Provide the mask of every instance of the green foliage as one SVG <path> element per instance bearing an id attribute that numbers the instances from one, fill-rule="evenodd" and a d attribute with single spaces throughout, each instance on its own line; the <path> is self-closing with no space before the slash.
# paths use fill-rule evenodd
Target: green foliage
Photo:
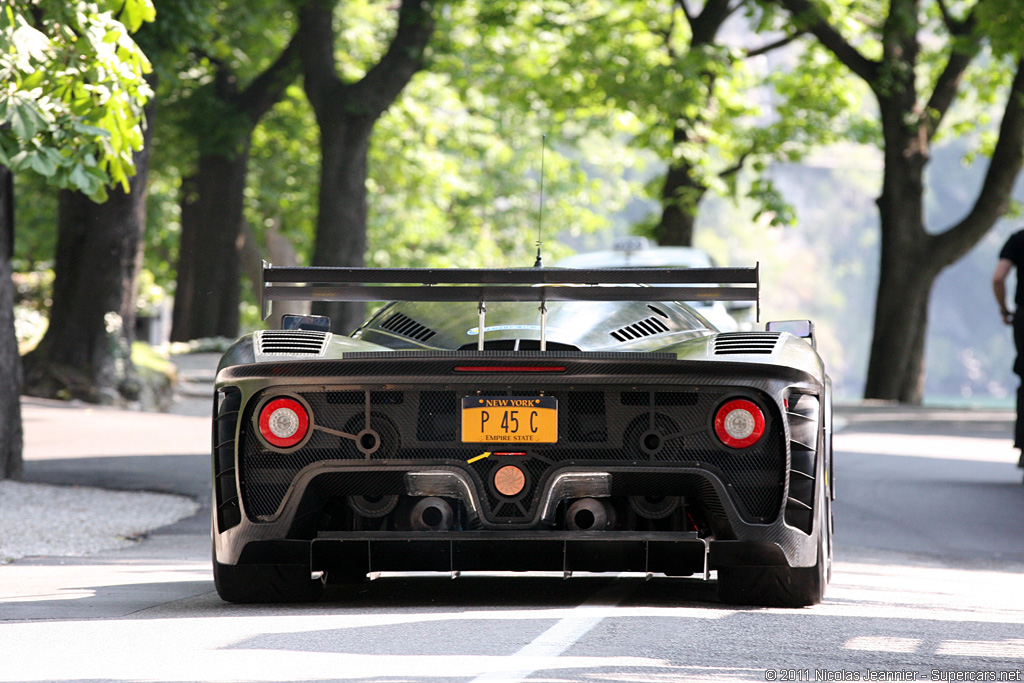
<path id="1" fill-rule="evenodd" d="M 319 137 L 314 115 L 305 97 L 300 84 L 294 84 L 287 89 L 284 97 L 263 119 L 253 132 L 249 177 L 245 195 L 245 218 L 260 237 L 267 228 L 279 228 L 293 245 L 301 257 L 311 254 L 317 216 L 317 198 L 319 179 Z"/>
<path id="2" fill-rule="evenodd" d="M 175 14 L 168 21 L 168 28 L 177 36 L 161 69 L 161 113 L 159 134 L 175 148 L 172 163 L 184 177 L 191 175 L 201 147 L 204 154 L 232 155 L 240 151 L 252 124 L 238 115 L 230 98 L 241 91 L 276 58 L 292 36 L 295 23 L 293 3 L 286 0 L 174 0 Z M 161 34 L 165 31 L 159 20 Z"/>
<path id="3" fill-rule="evenodd" d="M 531 265 L 535 256 L 540 193 L 541 137 L 549 134 L 545 161 L 544 250 L 548 263 L 569 252 L 554 236 L 578 235 L 611 225 L 608 216 L 628 199 L 631 186 L 620 179 L 629 156 L 618 142 L 580 137 L 580 131 L 552 124 L 549 114 L 511 106 L 502 93 L 479 85 L 476 73 L 479 64 L 459 56 L 480 37 L 473 25 L 464 23 L 468 4 L 450 8 L 438 31 L 429 71 L 420 71 L 375 128 L 369 156 L 368 202 L 370 207 L 367 263 L 382 266 L 468 266 Z M 318 131 L 311 109 L 296 84 L 253 132 L 250 179 L 246 194 L 246 218 L 258 232 L 273 226 L 288 236 L 303 257 L 311 253 L 316 217 Z M 358 78 L 381 54 L 394 29 L 393 13 L 381 11 L 377 2 L 350 2 L 339 13 L 338 67 L 347 78 Z M 587 152 L 575 149 L 581 141 Z"/>
<path id="4" fill-rule="evenodd" d="M 143 77 L 151 69 L 148 59 L 128 34 L 155 15 L 151 0 L 107 0 L 103 2 L 56 0 L 15 0 L 0 11 L 0 122 L 0 162 L 16 172 L 35 172 L 57 187 L 77 189 L 97 200 L 104 200 L 108 183 L 119 183 L 127 189 L 127 179 L 134 171 L 132 152 L 142 147 L 143 105 L 152 92 Z"/>
<path id="5" fill-rule="evenodd" d="M 1024 30 L 1024 4 L 1016 0 L 977 2 L 976 13 L 978 22 L 976 30 L 987 37 L 996 55 L 1007 56 L 1016 59 L 1024 58 L 1024 40 L 1022 40 L 1022 30 Z"/>
<path id="6" fill-rule="evenodd" d="M 782 20 L 775 9 L 748 2 L 734 4 L 744 10 L 743 22 L 761 32 L 726 30 L 695 36 L 679 4 L 668 0 L 588 0 L 574 3 L 546 0 L 538 2 L 509 4 L 463 3 L 451 10 L 453 27 L 442 36 L 442 57 L 467 63 L 453 85 L 463 91 L 473 88 L 500 95 L 502 105 L 532 112 L 568 130 L 600 130 L 607 136 L 628 135 L 634 148 L 653 151 L 664 164 L 685 169 L 694 186 L 737 199 L 736 170 L 760 173 L 774 161 L 793 161 L 815 147 L 849 134 L 859 138 L 869 134 L 870 126 L 864 123 L 860 98 L 863 88 L 852 88 L 845 73 L 804 42 L 796 48 L 750 59 L 746 51 L 779 39 Z M 763 204 L 757 213 L 771 213 L 779 223 L 792 213 L 767 181 L 742 186 L 755 190 L 747 196 Z M 682 210 L 695 213 L 701 192 L 678 197 Z M 650 183 L 646 197 L 660 201 L 661 182 Z"/>

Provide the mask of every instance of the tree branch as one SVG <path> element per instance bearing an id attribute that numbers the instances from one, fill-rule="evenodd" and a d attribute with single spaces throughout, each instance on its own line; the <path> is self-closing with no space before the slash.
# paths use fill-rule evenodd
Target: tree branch
<path id="1" fill-rule="evenodd" d="M 974 8 L 971 9 L 970 14 L 966 20 L 958 20 L 950 13 L 946 0 L 937 0 L 938 5 L 945 25 L 947 29 L 951 34 L 958 35 L 963 35 L 971 22 L 974 12 Z"/>
<path id="2" fill-rule="evenodd" d="M 1000 128 L 999 137 L 988 168 L 983 185 L 974 206 L 968 215 L 956 225 L 933 238 L 933 252 L 940 263 L 949 264 L 959 259 L 978 241 L 1007 210 L 1014 185 L 1024 162 L 1024 60 L 1017 62 L 1017 69 L 1008 98 Z"/>
<path id="3" fill-rule="evenodd" d="M 434 28 L 434 19 L 432 15 L 433 0 L 403 0 L 399 11 L 398 28 L 386 53 L 377 64 L 372 67 L 361 80 L 352 86 L 350 99 L 368 108 L 371 114 L 380 115 L 393 103 L 415 73 L 422 68 L 425 51 Z"/>
<path id="4" fill-rule="evenodd" d="M 935 86 L 927 104 L 926 115 L 926 134 L 929 141 L 933 138 L 956 96 L 963 75 L 970 63 L 980 50 L 980 42 L 973 42 L 971 52 L 956 50 L 950 55 L 949 60 L 936 82 Z"/>
<path id="5" fill-rule="evenodd" d="M 798 25 L 802 24 L 805 30 L 810 32 L 848 68 L 865 81 L 871 84 L 876 79 L 878 63 L 866 58 L 836 30 L 808 0 L 775 0 L 792 14 Z"/>
<path id="6" fill-rule="evenodd" d="M 680 8 L 683 12 L 688 22 L 692 24 L 695 15 L 691 12 L 685 0 L 676 0 L 676 3 Z"/>
<path id="7" fill-rule="evenodd" d="M 747 0 L 739 0 L 738 2 L 727 10 L 727 16 L 731 16 L 743 8 L 747 4 Z"/>
<path id="8" fill-rule="evenodd" d="M 707 0 L 701 12 L 690 19 L 692 37 L 690 45 L 709 45 L 714 43 L 717 34 L 722 25 L 728 18 L 731 12 L 729 5 L 730 0 Z"/>
<path id="9" fill-rule="evenodd" d="M 973 11 L 963 22 L 946 21 L 954 40 L 952 41 L 954 48 L 945 67 L 939 76 L 927 104 L 926 117 L 926 133 L 929 140 L 934 136 L 957 93 L 960 82 L 968 66 L 981 50 L 981 38 L 972 32 L 975 20 Z M 970 42 L 966 44 L 959 43 L 969 37 Z M 943 5 L 943 14 L 946 15 L 947 8 Z"/>
<path id="10" fill-rule="evenodd" d="M 746 57 L 749 58 L 760 56 L 785 46 L 789 44 L 804 34 L 802 31 L 797 31 L 796 33 L 782 37 L 778 40 L 760 47 L 752 49 L 746 50 Z"/>
<path id="11" fill-rule="evenodd" d="M 337 72 L 334 55 L 334 33 L 332 25 L 332 10 L 335 3 L 330 0 L 310 0 L 299 8 L 299 27 L 296 38 L 301 37 L 299 48 L 306 93 L 314 110 L 318 114 L 330 105 L 333 93 L 343 89 L 344 85 Z"/>
<path id="12" fill-rule="evenodd" d="M 286 47 L 272 64 L 251 82 L 240 95 L 238 99 L 239 109 L 245 113 L 254 123 L 259 121 L 266 113 L 281 97 L 286 89 L 296 78 L 300 69 L 299 55 L 301 31 L 297 30 Z"/>
<path id="13" fill-rule="evenodd" d="M 746 160 L 753 151 L 749 150 L 742 153 L 735 163 L 719 172 L 718 176 L 723 179 L 733 176 L 741 171 Z"/>

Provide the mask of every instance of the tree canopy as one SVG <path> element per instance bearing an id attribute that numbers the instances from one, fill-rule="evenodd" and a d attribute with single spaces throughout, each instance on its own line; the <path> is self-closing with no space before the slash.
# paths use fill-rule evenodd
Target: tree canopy
<path id="1" fill-rule="evenodd" d="M 134 172 L 132 153 L 142 148 L 143 107 L 152 93 L 144 77 L 151 69 L 149 60 L 129 34 L 156 16 L 152 0 L 107 0 L 103 2 L 56 0 L 15 0 L 0 12 L 0 79 L 4 84 L 0 96 L 0 162 L 15 172 L 32 171 L 47 178 L 54 186 L 78 190 L 98 200 L 103 200 L 110 182 L 127 188 L 127 179 Z"/>
<path id="2" fill-rule="evenodd" d="M 791 14 L 793 26 L 810 32 L 846 68 L 869 87 L 878 105 L 877 143 L 884 153 L 882 188 L 878 201 L 881 232 L 881 263 L 872 348 L 867 374 L 866 397 L 916 403 L 922 401 L 928 305 L 935 276 L 974 246 L 1009 207 L 1010 194 L 1024 160 L 1024 61 L 1020 61 L 1020 43 L 1012 41 L 1008 24 L 1021 12 L 1013 1 L 948 4 L 942 0 L 894 0 L 889 3 L 867 3 L 849 6 L 845 3 L 804 0 L 776 0 Z M 992 110 L 983 105 L 1001 101 L 994 125 L 977 136 L 978 143 L 991 157 L 984 183 L 966 214 L 946 221 L 939 229 L 925 224 L 925 170 L 931 158 L 931 146 L 944 131 L 976 130 Z"/>

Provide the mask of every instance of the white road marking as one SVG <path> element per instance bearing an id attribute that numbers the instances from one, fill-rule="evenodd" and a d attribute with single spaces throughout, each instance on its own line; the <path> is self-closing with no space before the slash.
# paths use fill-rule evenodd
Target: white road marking
<path id="1" fill-rule="evenodd" d="M 917 652 L 923 641 L 919 639 L 881 636 L 860 636 L 850 639 L 842 648 L 849 650 L 879 652 L 912 653 Z"/>
<path id="2" fill-rule="evenodd" d="M 941 643 L 935 654 L 963 657 L 1008 658 L 1024 659 L 1024 640 L 1018 639 L 1007 639 L 1009 640 L 994 641 L 947 640 Z"/>
<path id="3" fill-rule="evenodd" d="M 516 671 L 493 671 L 473 679 L 470 683 L 514 683 L 524 680 L 540 668 L 542 659 L 556 657 L 562 654 L 599 624 L 610 612 L 636 588 L 637 583 L 616 580 L 573 609 L 569 614 L 510 657 L 518 667 Z"/>

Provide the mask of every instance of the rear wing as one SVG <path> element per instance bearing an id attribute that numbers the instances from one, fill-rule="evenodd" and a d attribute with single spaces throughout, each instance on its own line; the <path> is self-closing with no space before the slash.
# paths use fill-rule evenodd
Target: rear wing
<path id="1" fill-rule="evenodd" d="M 260 304 L 264 319 L 268 318 L 272 301 L 334 301 L 367 302 L 380 301 L 479 302 L 623 301 L 752 301 L 757 303 L 759 316 L 759 264 L 752 268 L 623 268 L 577 269 L 549 268 L 489 269 L 364 268 L 346 267 L 275 267 L 263 262 Z"/>
<path id="2" fill-rule="evenodd" d="M 274 267 L 264 261 L 261 288 L 261 310 L 264 321 L 270 314 L 272 301 L 337 301 L 360 302 L 398 301 L 450 302 L 477 302 L 481 318 L 481 331 L 487 302 L 537 302 L 542 316 L 542 344 L 547 301 L 754 301 L 760 320 L 759 281 L 759 263 L 752 268 L 617 268 L 583 269 L 547 268 L 495 269 L 358 268 L 354 267 Z"/>

